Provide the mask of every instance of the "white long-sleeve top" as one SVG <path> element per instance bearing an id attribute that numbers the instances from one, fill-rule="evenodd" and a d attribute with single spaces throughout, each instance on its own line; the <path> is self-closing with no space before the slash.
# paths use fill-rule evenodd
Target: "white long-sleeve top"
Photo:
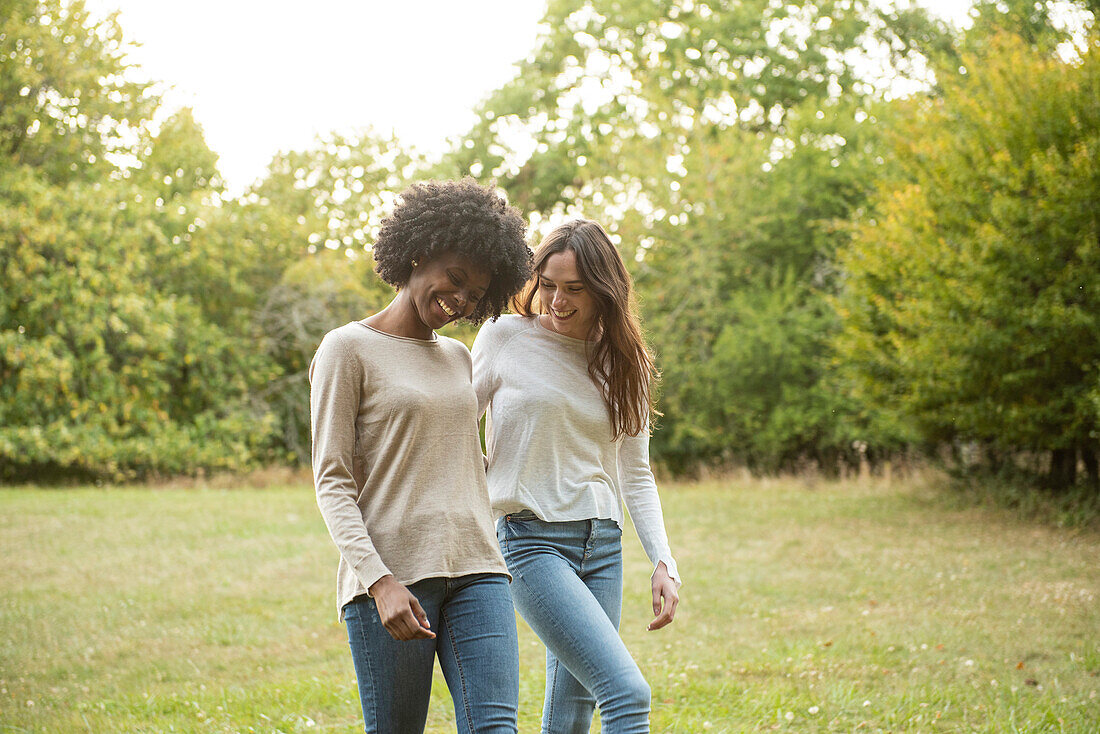
<path id="1" fill-rule="evenodd" d="M 584 341 L 561 335 L 542 326 L 537 317 L 503 316 L 482 326 L 473 346 L 473 377 L 480 415 L 487 413 L 486 434 L 489 463 L 487 474 L 490 499 L 497 516 L 528 509 L 547 522 L 610 518 L 622 526 L 624 502 L 647 555 L 654 566 L 663 560 L 671 577 L 679 583 L 679 575 L 668 542 L 659 496 L 649 461 L 649 432 L 613 440 L 609 414 L 599 389 L 589 375 Z"/>

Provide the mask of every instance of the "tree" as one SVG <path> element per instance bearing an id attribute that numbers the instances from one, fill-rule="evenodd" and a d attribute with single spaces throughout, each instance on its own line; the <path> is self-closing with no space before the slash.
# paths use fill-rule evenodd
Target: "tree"
<path id="1" fill-rule="evenodd" d="M 360 251 L 349 257 L 344 251 L 322 250 L 300 259 L 286 271 L 278 284 L 268 290 L 258 316 L 258 324 L 264 336 L 268 352 L 279 367 L 279 375 L 256 393 L 279 416 L 281 430 L 280 443 L 285 458 L 298 463 L 308 463 L 310 454 L 309 394 L 308 369 L 314 353 L 324 334 L 331 329 L 364 317 L 383 308 L 393 296 L 393 290 L 373 272 L 373 261 L 369 255 Z"/>
<path id="2" fill-rule="evenodd" d="M 627 193 L 645 180 L 635 166 L 642 163 L 664 167 L 668 158 L 684 155 L 692 130 L 736 127 L 770 137 L 784 132 L 792 109 L 847 98 L 870 98 L 893 83 L 895 75 L 910 74 L 923 78 L 916 43 L 947 32 L 919 10 L 905 14 L 903 22 L 866 1 L 802 0 L 785 4 L 756 0 L 720 5 L 664 0 L 598 0 L 583 3 L 551 1 L 542 25 L 547 29 L 512 81 L 490 96 L 479 108 L 479 120 L 450 160 L 458 172 L 499 177 L 519 207 L 544 214 L 584 197 L 583 187 L 613 177 Z M 876 80 L 861 72 L 869 47 L 891 58 L 890 74 Z"/>
<path id="3" fill-rule="evenodd" d="M 191 108 L 182 108 L 163 122 L 156 134 L 149 137 L 141 147 L 141 166 L 130 176 L 144 188 L 155 193 L 166 203 L 212 194 L 224 194 L 224 184 L 217 169 L 218 157 L 208 146 L 202 129 L 195 119 Z"/>
<path id="4" fill-rule="evenodd" d="M 836 225 L 865 199 L 877 167 L 872 118 L 860 123 L 835 108 L 829 114 L 790 121 L 791 136 L 799 142 L 781 156 L 773 156 L 768 141 L 736 128 L 704 134 L 692 141 L 683 165 L 693 173 L 680 179 L 658 222 L 648 224 L 631 214 L 620 220 L 617 232 L 629 253 L 628 241 L 645 245 L 634 267 L 649 332 L 665 376 L 661 399 L 666 418 L 655 442 L 655 456 L 681 471 L 701 460 L 739 463 L 764 472 L 813 464 L 833 473 L 842 457 L 858 463 L 852 441 L 869 438 L 853 418 L 857 408 L 831 385 L 832 355 L 829 336 L 838 324 L 824 298 L 834 289 L 832 258 L 845 237 Z"/>
<path id="5" fill-rule="evenodd" d="M 59 184 L 74 180 L 103 180 L 115 172 L 111 153 L 128 150 L 131 134 L 142 132 L 158 102 L 146 85 L 127 79 L 124 41 L 115 15 L 101 21 L 93 21 L 82 0 L 3 0 L 0 4 L 0 170 L 23 166 L 33 168 L 44 180 Z"/>
<path id="6" fill-rule="evenodd" d="M 534 222 L 580 213 L 605 222 L 635 272 L 647 329 L 665 377 L 661 395 L 663 429 L 654 438 L 654 456 L 678 471 L 702 462 L 737 462 L 765 472 L 815 462 L 831 472 L 861 434 L 852 416 L 856 408 L 829 385 L 832 357 L 829 335 L 838 323 L 823 298 L 834 289 L 833 254 L 849 235 L 836 225 L 865 201 L 881 163 L 874 129 L 879 100 L 900 77 L 917 84 L 930 82 L 922 62 L 924 49 L 948 45 L 949 31 L 922 11 L 884 12 L 867 2 L 804 1 L 785 4 L 754 0 L 733 4 L 701 4 L 647 0 L 550 3 L 544 22 L 546 33 L 514 79 L 482 104 L 479 122 L 449 161 L 458 172 L 498 176 L 514 201 L 535 213 Z M 876 68 L 871 56 L 887 59 Z"/>
<path id="7" fill-rule="evenodd" d="M 216 221 L 212 229 L 224 228 L 223 248 L 244 248 L 243 264 L 251 263 L 253 271 L 246 279 L 253 297 L 255 340 L 275 368 L 275 377 L 254 395 L 278 417 L 280 457 L 303 464 L 309 461 L 308 366 L 325 332 L 383 308 L 394 293 L 374 272 L 368 248 L 397 194 L 426 168 L 424 160 L 395 140 L 366 130 L 354 134 L 333 134 L 320 138 L 311 149 L 282 153 L 273 159 L 267 176 L 241 200 L 226 207 L 221 226 Z"/>
<path id="8" fill-rule="evenodd" d="M 0 473 L 6 476 L 40 476 L 51 473 L 120 477 L 153 473 L 187 473 L 199 467 L 237 469 L 249 466 L 266 446 L 271 420 L 252 406 L 248 390 L 264 378 L 264 366 L 219 327 L 205 320 L 201 309 L 192 299 L 157 287 L 155 275 L 161 261 L 154 254 L 167 248 L 166 235 L 155 227 L 155 205 L 127 184 L 49 186 L 28 174 L 16 178 L 0 203 L 0 275 L 4 296 L 0 306 Z"/>
<path id="9" fill-rule="evenodd" d="M 847 279 L 839 307 L 846 326 L 837 348 L 859 376 L 860 400 L 885 404 L 914 421 L 921 435 L 932 441 L 978 442 L 997 458 L 1044 451 L 1050 456 L 1047 484 L 1062 488 L 1074 482 L 1079 457 L 1097 483 L 1098 416 L 1094 399 L 1100 363 L 1100 294 L 1096 287 L 1100 270 L 1100 177 L 1095 162 L 1100 151 L 1100 55 L 1095 34 L 1078 61 L 1068 63 L 1027 39 L 999 32 L 988 39 L 983 53 L 962 55 L 966 74 L 943 80 L 943 99 L 910 104 L 911 122 L 899 128 L 894 146 L 903 177 L 886 185 L 857 227 L 853 246 L 840 258 Z"/>
<path id="10" fill-rule="evenodd" d="M 0 159 L 0 474 L 9 477 L 55 473 L 117 477 L 249 466 L 268 452 L 273 420 L 250 396 L 274 372 L 259 353 L 242 347 L 241 306 L 223 294 L 243 291 L 231 275 L 220 281 L 208 275 L 227 259 L 206 248 L 200 231 L 217 207 L 219 188 L 214 157 L 187 110 L 174 116 L 151 138 L 146 117 L 157 101 L 141 86 L 126 81 L 121 36 L 115 20 L 93 21 L 80 2 L 15 2 L 0 20 L 0 64 L 4 64 L 0 137 L 9 154 Z"/>

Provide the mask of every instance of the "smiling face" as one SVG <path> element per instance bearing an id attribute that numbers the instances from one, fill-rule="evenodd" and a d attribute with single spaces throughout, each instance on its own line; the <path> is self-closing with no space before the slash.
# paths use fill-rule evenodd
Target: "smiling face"
<path id="1" fill-rule="evenodd" d="M 449 251 L 444 251 L 414 268 L 410 277 L 402 290 L 420 325 L 431 331 L 470 315 L 490 285 L 491 277 L 489 273 L 465 256 Z"/>
<path id="2" fill-rule="evenodd" d="M 587 338 L 599 315 L 595 299 L 579 272 L 575 254 L 572 250 L 566 249 L 548 256 L 538 274 L 538 292 L 539 300 L 546 315 L 543 320 L 544 325 L 561 334 L 580 339 Z"/>

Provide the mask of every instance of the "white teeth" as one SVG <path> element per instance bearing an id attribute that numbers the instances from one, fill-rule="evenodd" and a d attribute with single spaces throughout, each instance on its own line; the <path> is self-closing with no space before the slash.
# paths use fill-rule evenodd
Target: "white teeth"
<path id="1" fill-rule="evenodd" d="M 575 313 L 576 313 L 576 309 L 568 311 L 559 311 L 555 309 L 551 309 L 554 315 L 561 319 L 567 318 Z"/>
<path id="2" fill-rule="evenodd" d="M 449 308 L 440 298 L 435 299 L 442 309 L 447 315 L 451 317 L 456 316 L 457 312 Z"/>

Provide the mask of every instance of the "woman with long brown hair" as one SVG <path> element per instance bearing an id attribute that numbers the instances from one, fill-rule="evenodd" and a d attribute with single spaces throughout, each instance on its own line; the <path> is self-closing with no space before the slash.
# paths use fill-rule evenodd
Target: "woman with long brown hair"
<path id="1" fill-rule="evenodd" d="M 483 326 L 473 346 L 474 380 L 480 411 L 487 411 L 488 479 L 490 497 L 497 516 L 498 541 L 513 578 L 511 589 L 514 605 L 547 646 L 542 732 L 587 732 L 598 704 L 604 733 L 649 732 L 650 688 L 618 635 L 622 596 L 621 528 L 624 502 L 654 569 L 651 581 L 654 618 L 647 627 L 654 631 L 672 622 L 678 602 L 679 578 L 667 539 L 658 493 L 649 462 L 649 427 L 656 370 L 642 338 L 628 272 L 604 229 L 596 221 L 578 220 L 557 227 L 539 244 L 534 257 L 535 276 L 512 302 L 515 313 Z"/>

